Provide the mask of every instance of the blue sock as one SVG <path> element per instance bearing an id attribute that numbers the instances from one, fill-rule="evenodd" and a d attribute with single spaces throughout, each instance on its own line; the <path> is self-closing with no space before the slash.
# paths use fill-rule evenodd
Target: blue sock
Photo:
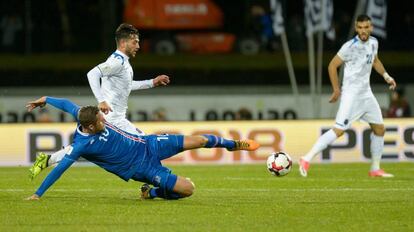
<path id="1" fill-rule="evenodd" d="M 235 146 L 235 142 L 232 140 L 224 139 L 224 138 L 213 135 L 206 134 L 202 136 L 206 137 L 208 140 L 208 141 L 204 147 L 208 148 L 217 147 L 223 147 L 229 149 L 233 149 Z"/>
<path id="2" fill-rule="evenodd" d="M 151 198 L 153 198 L 157 197 L 166 199 L 170 200 L 174 200 L 182 198 L 182 196 L 178 194 L 173 192 L 165 191 L 164 189 L 157 187 L 153 187 L 150 191 L 149 193 Z"/>
<path id="3" fill-rule="evenodd" d="M 182 196 L 176 193 L 172 192 L 167 192 L 166 197 L 166 199 L 171 200 L 177 200 L 184 197 L 182 197 Z"/>
<path id="4" fill-rule="evenodd" d="M 151 198 L 160 197 L 160 198 L 164 198 L 164 190 L 163 192 L 160 188 L 156 187 L 152 187 L 154 188 L 151 188 L 149 194 Z"/>

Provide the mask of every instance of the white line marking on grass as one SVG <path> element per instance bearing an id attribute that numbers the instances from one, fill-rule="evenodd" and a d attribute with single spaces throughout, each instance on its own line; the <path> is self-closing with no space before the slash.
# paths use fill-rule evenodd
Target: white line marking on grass
<path id="1" fill-rule="evenodd" d="M 336 192 L 361 191 L 365 191 L 369 192 L 373 191 L 380 192 L 388 192 L 409 191 L 414 191 L 414 188 L 388 188 L 390 189 L 384 188 L 325 188 L 321 189 L 315 188 L 277 188 L 270 189 L 248 188 L 238 189 L 216 188 L 210 188 L 208 189 L 201 189 L 204 191 L 210 191 L 214 192 L 218 191 L 237 192 L 268 192 L 275 191 L 282 192 L 280 191 L 287 192 Z"/>
<path id="2" fill-rule="evenodd" d="M 372 182 L 376 180 L 383 180 L 395 182 L 407 182 L 407 180 L 386 179 L 381 179 L 377 178 L 377 179 L 361 177 L 362 178 L 327 178 L 319 177 L 314 179 L 310 178 L 307 178 L 299 177 L 297 178 L 289 178 L 289 181 L 293 181 L 320 182 L 356 182 L 354 181 L 361 182 Z M 224 180 L 235 181 L 268 181 L 272 179 L 277 179 L 277 177 L 274 177 L 270 176 L 268 177 L 262 177 L 264 178 L 256 177 L 227 177 L 223 178 Z M 195 179 L 198 180 L 202 180 L 199 178 Z"/>
<path id="3" fill-rule="evenodd" d="M 363 191 L 370 192 L 393 192 L 414 191 L 414 188 L 245 188 L 241 189 L 225 188 L 204 188 L 200 191 L 215 192 L 219 191 L 232 192 L 270 192 L 275 191 L 282 192 L 343 192 L 358 191 L 365 192 Z M 139 192 L 135 189 L 126 189 L 122 190 L 118 189 L 100 189 L 53 189 L 48 192 L 98 192 L 101 190 L 105 190 L 105 192 Z M 33 189 L 0 189 L 0 192 L 17 192 L 34 191 Z"/>

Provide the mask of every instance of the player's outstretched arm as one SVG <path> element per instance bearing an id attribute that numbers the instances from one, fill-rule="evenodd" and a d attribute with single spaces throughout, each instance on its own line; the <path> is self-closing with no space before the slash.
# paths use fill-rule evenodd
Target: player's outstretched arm
<path id="1" fill-rule="evenodd" d="M 342 59 L 337 55 L 336 54 L 329 64 L 328 69 L 330 80 L 333 90 L 333 92 L 329 100 L 330 103 L 333 103 L 337 101 L 340 96 L 341 93 L 339 85 L 338 74 L 337 70 L 343 63 Z"/>
<path id="2" fill-rule="evenodd" d="M 61 176 L 75 161 L 72 157 L 70 158 L 66 156 L 61 160 L 61 161 L 48 175 L 42 183 L 41 185 L 33 195 L 27 198 L 27 200 L 37 200 L 46 192 L 48 188 L 54 184 Z"/>
<path id="3" fill-rule="evenodd" d="M 38 107 L 42 107 L 46 105 L 47 104 L 49 104 L 65 112 L 69 113 L 76 119 L 77 119 L 77 115 L 80 108 L 79 106 L 72 102 L 67 99 L 61 98 L 48 97 L 44 96 L 34 101 L 28 102 L 26 105 L 27 110 L 30 112 L 34 109 Z"/>
<path id="4" fill-rule="evenodd" d="M 132 84 L 132 90 L 138 90 L 147 89 L 160 86 L 165 86 L 169 84 L 170 82 L 170 80 L 168 76 L 166 75 L 160 75 L 156 77 L 156 78 L 148 80 L 140 81 L 133 81 Z"/>
<path id="5" fill-rule="evenodd" d="M 28 111 L 29 112 L 34 111 L 32 110 L 38 107 L 44 107 L 46 104 L 46 97 L 44 96 L 34 101 L 31 101 L 26 104 L 26 108 Z"/>
<path id="6" fill-rule="evenodd" d="M 377 72 L 378 73 L 383 76 L 384 79 L 390 87 L 388 87 L 392 90 L 394 90 L 395 89 L 397 84 L 396 83 L 394 79 L 386 72 L 385 68 L 382 63 L 378 57 L 377 55 L 374 60 L 373 66 L 374 68 Z"/>

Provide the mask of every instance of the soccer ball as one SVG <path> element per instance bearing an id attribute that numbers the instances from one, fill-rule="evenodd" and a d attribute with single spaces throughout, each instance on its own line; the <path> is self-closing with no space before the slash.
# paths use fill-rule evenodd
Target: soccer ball
<path id="1" fill-rule="evenodd" d="M 291 170 L 292 166 L 292 160 L 290 156 L 287 153 L 283 152 L 274 152 L 268 157 L 267 162 L 267 167 L 271 174 L 272 174 L 279 177 L 287 175 Z"/>

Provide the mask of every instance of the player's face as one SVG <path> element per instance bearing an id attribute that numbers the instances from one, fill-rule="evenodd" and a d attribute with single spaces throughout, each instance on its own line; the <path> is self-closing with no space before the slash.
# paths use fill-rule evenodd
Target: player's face
<path id="1" fill-rule="evenodd" d="M 94 133 L 98 133 L 104 131 L 105 127 L 105 123 L 104 125 L 105 120 L 102 113 L 100 112 L 98 112 L 97 116 L 97 120 L 95 125 L 94 126 Z"/>
<path id="2" fill-rule="evenodd" d="M 136 35 L 131 35 L 131 36 L 126 42 L 126 47 L 125 52 L 128 57 L 135 57 L 138 50 L 140 49 L 138 36 Z"/>
<path id="3" fill-rule="evenodd" d="M 363 21 L 361 22 L 356 22 L 355 27 L 356 32 L 357 32 L 359 39 L 363 41 L 367 41 L 373 29 L 371 22 L 372 21 Z"/>

